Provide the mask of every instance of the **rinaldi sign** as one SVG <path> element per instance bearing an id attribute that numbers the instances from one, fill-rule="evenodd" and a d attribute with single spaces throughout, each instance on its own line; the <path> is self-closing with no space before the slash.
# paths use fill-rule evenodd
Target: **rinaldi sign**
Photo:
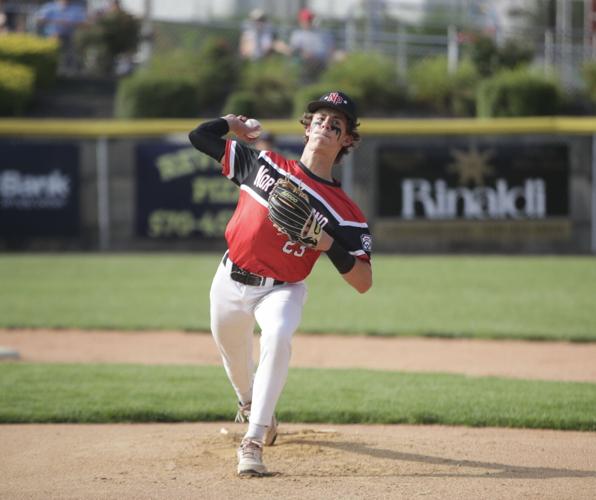
<path id="1" fill-rule="evenodd" d="M 569 162 L 568 146 L 564 144 L 526 144 L 511 142 L 483 144 L 479 142 L 471 144 L 462 141 L 452 143 L 448 146 L 434 145 L 390 145 L 381 147 L 379 151 L 378 188 L 378 215 L 382 217 L 396 216 L 404 220 L 534 220 L 569 216 Z"/>

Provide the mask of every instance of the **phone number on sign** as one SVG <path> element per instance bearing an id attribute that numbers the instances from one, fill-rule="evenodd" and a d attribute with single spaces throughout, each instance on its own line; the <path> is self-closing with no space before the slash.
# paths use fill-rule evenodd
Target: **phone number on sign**
<path id="1" fill-rule="evenodd" d="M 223 237 L 227 223 L 234 211 L 226 209 L 215 212 L 207 212 L 200 216 L 196 216 L 190 211 L 182 211 L 156 210 L 149 214 L 148 221 L 148 235 L 153 238 L 166 237 L 187 237 L 194 233 L 200 233 L 205 236 L 210 237 Z"/>

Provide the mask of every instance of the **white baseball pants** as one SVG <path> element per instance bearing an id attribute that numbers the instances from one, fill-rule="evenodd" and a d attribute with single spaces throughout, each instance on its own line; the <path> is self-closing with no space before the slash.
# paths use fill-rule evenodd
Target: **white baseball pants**
<path id="1" fill-rule="evenodd" d="M 231 262 L 229 258 L 226 265 L 220 263 L 210 289 L 210 308 L 212 333 L 222 357 L 224 367 L 238 399 L 243 403 L 252 401 L 250 422 L 265 426 L 269 425 L 287 378 L 291 353 L 291 338 L 299 325 L 307 293 L 306 285 L 302 282 L 277 285 L 253 286 L 242 284 L 229 278 Z M 255 373 L 253 357 L 253 339 L 255 323 L 259 325 L 261 330 L 259 363 Z"/>

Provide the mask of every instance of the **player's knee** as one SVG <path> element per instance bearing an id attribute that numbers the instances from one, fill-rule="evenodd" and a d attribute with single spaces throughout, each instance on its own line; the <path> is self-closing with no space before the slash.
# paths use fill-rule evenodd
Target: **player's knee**
<path id="1" fill-rule="evenodd" d="M 289 355 L 291 351 L 291 342 L 292 334 L 285 334 L 282 332 L 278 332 L 274 334 L 267 334 L 262 336 L 261 343 L 261 348 L 271 353 L 278 354 Z"/>

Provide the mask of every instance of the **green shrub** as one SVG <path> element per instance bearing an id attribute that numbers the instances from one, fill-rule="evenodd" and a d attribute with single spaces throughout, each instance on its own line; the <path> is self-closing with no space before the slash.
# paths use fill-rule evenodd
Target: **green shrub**
<path id="1" fill-rule="evenodd" d="M 322 96 L 331 91 L 342 91 L 351 97 L 356 102 L 358 115 L 361 116 L 361 108 L 360 104 L 362 100 L 362 94 L 359 89 L 348 86 L 333 86 L 327 83 L 317 83 L 302 88 L 294 95 L 293 114 L 296 117 L 301 117 L 304 112 L 306 112 L 306 107 L 309 102 L 317 100 Z"/>
<path id="2" fill-rule="evenodd" d="M 484 78 L 491 75 L 498 70 L 499 60 L 498 50 L 495 42 L 491 38 L 483 36 L 472 43 L 468 50 L 470 58 L 480 75 Z"/>
<path id="3" fill-rule="evenodd" d="M 197 90 L 195 97 L 200 114 L 219 113 L 228 95 L 233 89 L 238 80 L 238 66 L 234 51 L 226 39 L 210 38 L 197 50 L 180 49 L 164 55 L 153 57 L 144 72 L 167 80 L 172 75 L 193 82 Z"/>
<path id="4" fill-rule="evenodd" d="M 534 75 L 526 68 L 521 68 L 514 70 L 505 70 L 486 80 L 481 83 L 478 90 L 477 113 L 479 117 L 508 117 L 531 116 L 545 116 L 557 114 L 561 103 L 561 94 L 557 85 L 551 80 L 542 76 Z"/>
<path id="5" fill-rule="evenodd" d="M 585 86 L 585 90 L 589 97 L 592 102 L 596 104 L 596 62 L 586 63 L 582 68 L 582 74 Z"/>
<path id="6" fill-rule="evenodd" d="M 291 113 L 293 96 L 299 85 L 298 68 L 290 63 L 287 58 L 271 56 L 258 61 L 248 62 L 243 65 L 239 80 L 238 90 L 229 96 L 223 110 L 235 113 L 240 113 L 235 106 L 240 106 L 251 111 L 250 115 L 265 118 L 273 118 L 288 117 Z"/>
<path id="7" fill-rule="evenodd" d="M 193 117 L 215 113 L 220 113 L 225 99 L 235 84 L 238 70 L 235 55 L 229 44 L 224 39 L 208 39 L 200 49 L 195 51 L 179 50 L 167 55 L 154 57 L 145 69 L 139 71 L 131 77 L 123 79 L 119 84 L 116 99 L 116 117 Z"/>
<path id="8" fill-rule="evenodd" d="M 504 45 L 499 48 L 498 55 L 500 68 L 514 69 L 518 67 L 528 65 L 532 60 L 534 56 L 534 51 L 530 46 L 511 39 L 506 41 Z"/>
<path id="9" fill-rule="evenodd" d="M 262 118 L 284 118 L 290 115 L 292 107 L 292 97 L 286 93 L 278 90 L 270 89 L 261 93 L 250 90 L 241 90 L 230 93 L 223 107 L 223 113 L 244 114 L 244 115 Z"/>
<path id="10" fill-rule="evenodd" d="M 23 65 L 4 61 L 0 61 L 0 115 L 9 115 L 13 116 L 22 114 L 27 105 L 32 98 L 34 93 L 34 72 L 30 67 Z"/>
<path id="11" fill-rule="evenodd" d="M 194 117 L 198 116 L 197 90 L 195 84 L 184 77 L 178 77 L 173 75 L 169 77 L 149 74 L 141 72 L 120 81 L 117 92 L 115 115 L 120 118 Z"/>
<path id="12" fill-rule="evenodd" d="M 481 76 L 486 77 L 490 76 L 503 69 L 513 69 L 519 66 L 528 64 L 533 58 L 533 50 L 529 47 L 515 40 L 507 40 L 503 46 L 499 47 L 492 38 L 481 36 L 470 46 L 469 53 L 470 58 Z"/>
<path id="13" fill-rule="evenodd" d="M 399 87 L 395 63 L 379 53 L 360 53 L 356 52 L 347 54 L 344 60 L 331 64 L 321 77 L 320 82 L 327 85 L 327 89 L 359 89 L 360 113 L 368 115 L 386 115 L 398 109 L 404 100 L 404 94 Z"/>
<path id="14" fill-rule="evenodd" d="M 179 77 L 185 77 L 190 80 L 196 81 L 197 75 L 197 69 L 200 65 L 200 58 L 196 50 L 192 52 L 184 49 L 176 49 L 166 55 L 155 55 L 151 58 L 146 66 L 142 71 L 159 76 L 175 75 Z"/>
<path id="15" fill-rule="evenodd" d="M 270 88 L 281 89 L 289 92 L 293 91 L 299 87 L 299 74 L 297 66 L 291 63 L 287 58 L 280 56 L 271 56 L 258 60 L 245 63 L 242 69 L 240 86 L 245 89 L 260 90 L 264 88 Z"/>
<path id="16" fill-rule="evenodd" d="M 220 111 L 228 94 L 232 91 L 238 80 L 239 69 L 236 54 L 236 50 L 225 38 L 217 37 L 211 37 L 204 42 L 198 53 L 199 59 L 196 68 L 196 79 L 198 90 L 199 108 L 203 113 Z"/>
<path id="17" fill-rule="evenodd" d="M 101 74 L 109 75 L 113 73 L 117 57 L 124 54 L 131 54 L 136 50 L 140 39 L 141 24 L 139 20 L 124 11 L 115 11 L 101 17 L 94 23 L 78 29 L 75 36 L 76 44 L 85 54 L 91 70 Z"/>
<path id="18" fill-rule="evenodd" d="M 408 84 L 413 101 L 418 105 L 425 107 L 436 113 L 457 116 L 470 116 L 474 114 L 476 90 L 480 78 L 474 66 L 469 59 L 465 59 L 460 62 L 456 71 L 451 75 L 448 70 L 448 62 L 446 56 L 439 56 L 424 59 L 413 65 L 408 76 Z"/>
<path id="19" fill-rule="evenodd" d="M 0 36 L 0 60 L 9 61 L 31 67 L 34 73 L 34 83 L 37 88 L 47 88 L 55 81 L 57 68 L 59 47 L 58 42 L 54 39 L 44 38 L 29 34 L 21 33 L 10 33 Z"/>
<path id="20" fill-rule="evenodd" d="M 231 114 L 244 115 L 249 117 L 262 116 L 258 110 L 258 96 L 254 91 L 242 90 L 240 91 L 232 92 L 228 97 L 222 111 L 222 115 Z"/>

